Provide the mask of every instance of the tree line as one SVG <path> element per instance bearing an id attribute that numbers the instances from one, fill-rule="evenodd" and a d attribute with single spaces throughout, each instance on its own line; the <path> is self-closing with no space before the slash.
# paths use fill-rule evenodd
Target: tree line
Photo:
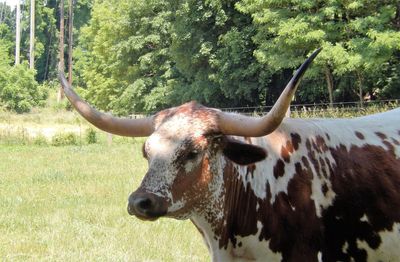
<path id="1" fill-rule="evenodd" d="M 270 105 L 275 101 L 293 72 L 313 50 L 320 46 L 323 50 L 306 76 L 295 99 L 297 103 L 312 103 L 363 100 L 367 97 L 371 99 L 400 98 L 400 2 L 396 0 L 291 0 L 243 1 L 219 0 L 182 0 L 178 1 L 148 0 L 75 0 L 73 7 L 73 28 L 68 30 L 73 34 L 73 84 L 83 96 L 100 109 L 123 115 L 141 112 L 150 113 L 191 100 L 215 107 L 261 106 Z M 71 16 L 67 10 L 60 12 L 60 0 L 36 0 L 35 71 L 29 72 L 39 87 L 55 81 L 60 53 L 65 52 L 65 56 L 72 52 L 67 45 L 60 44 L 60 33 L 60 22 Z M 0 62 L 14 68 L 11 58 L 15 52 L 15 12 L 0 2 L 0 56 L 6 57 Z M 26 54 L 28 46 L 28 19 L 29 2 L 22 6 L 22 29 L 21 52 Z M 5 103 L 2 93 L 0 86 L 0 103 Z M 0 69 L 0 85 L 3 74 Z"/>

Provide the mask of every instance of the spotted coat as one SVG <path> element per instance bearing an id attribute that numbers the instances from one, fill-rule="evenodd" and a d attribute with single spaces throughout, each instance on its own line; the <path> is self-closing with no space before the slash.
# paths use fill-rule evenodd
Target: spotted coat
<path id="1" fill-rule="evenodd" d="M 149 164 L 149 169 L 140 186 L 129 198 L 128 212 L 142 219 L 151 220 L 164 216 L 180 219 L 191 219 L 202 235 L 214 261 L 397 261 L 400 256 L 398 245 L 400 239 L 400 109 L 360 118 L 327 120 L 323 119 L 304 120 L 286 118 L 276 130 L 265 137 L 249 138 L 224 136 L 219 130 L 216 111 L 192 102 L 179 107 L 162 111 L 157 115 L 155 132 L 148 138 L 143 147 L 143 153 Z M 155 209 L 150 211 L 148 199 L 143 196 L 150 196 Z"/>

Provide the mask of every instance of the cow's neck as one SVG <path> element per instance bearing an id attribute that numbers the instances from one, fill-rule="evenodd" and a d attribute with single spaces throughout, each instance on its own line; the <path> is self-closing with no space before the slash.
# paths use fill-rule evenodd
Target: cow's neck
<path id="1" fill-rule="evenodd" d="M 243 181 L 242 176 L 252 176 L 253 166 L 240 167 L 225 159 L 220 159 L 217 163 L 213 163 L 217 170 L 223 170 L 223 173 L 216 175 L 215 179 L 222 178 L 221 181 L 214 181 L 215 184 L 219 184 L 220 191 L 207 201 L 207 205 L 202 205 L 202 210 L 197 210 L 191 220 L 200 231 L 213 257 L 213 261 L 224 261 L 239 258 L 243 260 L 250 260 L 257 259 L 258 255 L 255 249 L 264 250 L 264 256 L 272 255 L 277 257 L 277 254 L 269 254 L 265 253 L 267 243 L 259 240 L 269 241 L 267 238 L 259 239 L 260 235 L 266 236 L 270 235 L 269 229 L 264 227 L 257 221 L 261 220 L 257 211 L 261 206 L 267 212 L 271 209 L 269 201 L 265 202 L 269 206 L 262 205 L 262 200 L 257 198 L 250 186 Z M 262 234 L 261 230 L 265 231 Z"/>
<path id="2" fill-rule="evenodd" d="M 279 261 L 283 257 L 290 258 L 291 254 L 285 251 L 290 250 L 301 250 L 305 252 L 296 252 L 297 256 L 302 255 L 303 261 L 312 261 L 308 259 L 311 255 L 315 257 L 318 247 L 309 243 L 317 239 L 319 223 L 314 204 L 311 198 L 311 185 L 312 173 L 300 166 L 296 168 L 293 159 L 289 161 L 281 160 L 287 157 L 284 152 L 282 157 L 282 148 L 289 150 L 287 139 L 296 140 L 290 137 L 284 137 L 278 132 L 268 139 L 264 138 L 249 141 L 264 147 L 268 152 L 268 159 L 255 165 L 243 166 L 237 165 L 228 160 L 220 161 L 219 165 L 214 165 L 223 173 L 216 176 L 223 178 L 219 183 L 221 191 L 208 201 L 202 210 L 195 213 L 192 220 L 202 233 L 213 257 L 213 261 L 233 260 L 233 258 Z M 282 182 L 286 188 L 292 178 L 293 172 L 297 172 L 299 180 L 295 179 L 290 185 L 296 188 L 289 196 L 284 188 L 280 189 Z M 285 169 L 294 171 L 287 173 L 291 176 L 286 179 L 284 171 L 274 170 L 279 168 L 279 161 L 284 161 Z M 294 230 L 299 230 L 304 239 L 291 239 Z M 304 224 L 308 224 L 313 226 L 296 229 L 293 221 Z M 287 219 L 294 220 L 289 223 Z M 271 138 L 274 143 L 269 143 Z M 313 250 L 309 250 L 310 245 Z"/>

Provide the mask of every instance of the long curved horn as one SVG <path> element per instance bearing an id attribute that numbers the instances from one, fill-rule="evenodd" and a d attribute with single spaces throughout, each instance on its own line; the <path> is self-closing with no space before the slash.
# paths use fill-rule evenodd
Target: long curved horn
<path id="1" fill-rule="evenodd" d="M 148 136 L 152 134 L 154 130 L 153 117 L 150 117 L 139 119 L 117 118 L 107 114 L 99 112 L 84 101 L 77 95 L 68 82 L 62 72 L 59 72 L 59 79 L 63 88 L 64 93 L 68 99 L 77 111 L 88 121 L 98 128 L 104 131 L 114 134 L 122 136 L 137 137 Z"/>
<path id="2" fill-rule="evenodd" d="M 221 132 L 227 135 L 232 135 L 252 137 L 256 137 L 268 135 L 276 129 L 281 123 L 290 105 L 290 103 L 302 77 L 313 60 L 318 54 L 322 48 L 315 50 L 312 54 L 299 68 L 289 82 L 273 107 L 265 117 L 249 117 L 232 113 L 225 113 L 221 112 L 219 115 L 219 123 Z"/>

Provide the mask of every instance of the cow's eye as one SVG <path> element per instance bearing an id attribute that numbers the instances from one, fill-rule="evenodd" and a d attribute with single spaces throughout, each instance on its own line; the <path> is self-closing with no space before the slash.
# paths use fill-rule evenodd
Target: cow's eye
<path id="1" fill-rule="evenodd" d="M 196 158 L 199 154 L 199 151 L 195 150 L 191 151 L 186 155 L 186 160 L 192 160 Z"/>

